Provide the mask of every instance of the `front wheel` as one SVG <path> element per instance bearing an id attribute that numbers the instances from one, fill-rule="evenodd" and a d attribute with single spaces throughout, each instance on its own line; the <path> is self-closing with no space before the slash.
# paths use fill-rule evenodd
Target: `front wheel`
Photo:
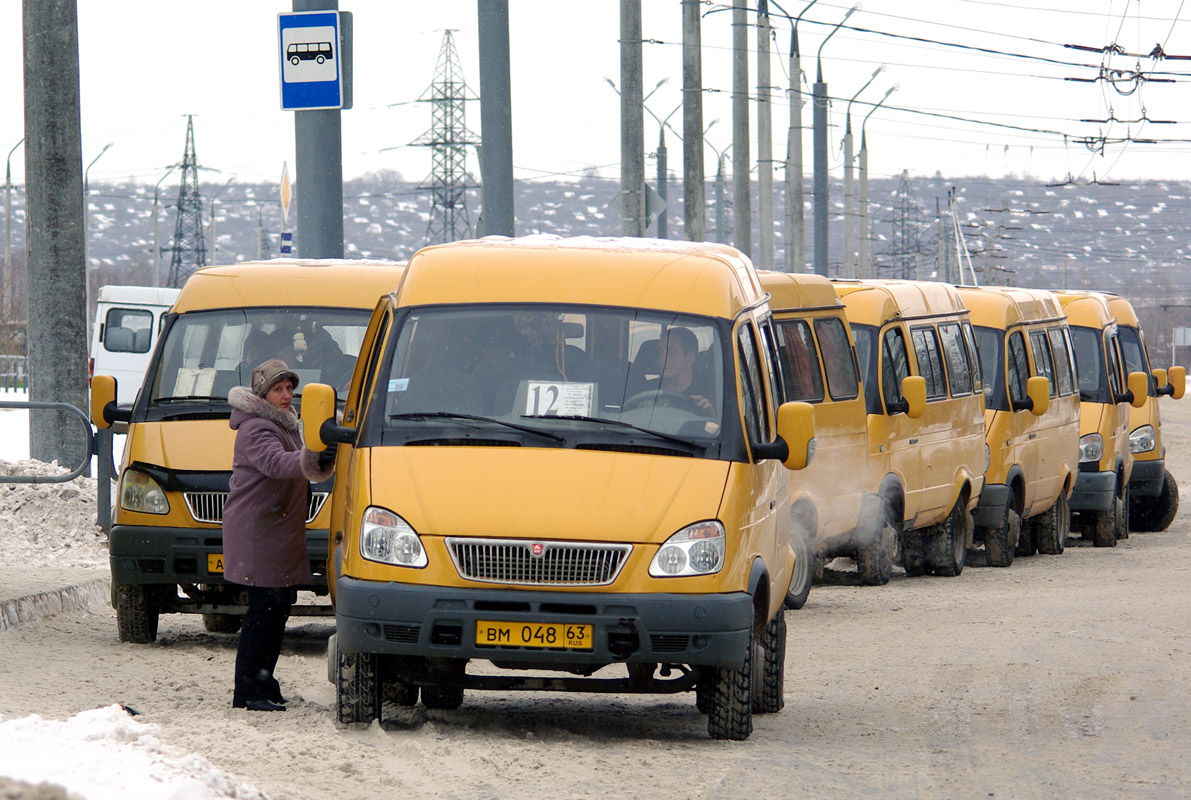
<path id="1" fill-rule="evenodd" d="M 790 531 L 790 543 L 795 555 L 795 561 L 789 587 L 786 594 L 785 607 L 794 610 L 801 609 L 805 604 L 809 596 L 813 579 L 813 559 L 805 532 L 799 524 L 792 524 Z"/>
<path id="2" fill-rule="evenodd" d="M 1117 542 L 1116 534 L 1118 526 L 1117 520 L 1121 512 L 1119 508 L 1120 498 L 1114 497 L 1111 510 L 1092 513 L 1092 530 L 1093 546 L 1098 547 L 1115 547 Z"/>
<path id="3" fill-rule="evenodd" d="M 888 502 L 882 501 L 879 516 L 867 523 L 877 530 L 868 531 L 868 542 L 857 549 L 856 560 L 859 578 L 864 585 L 886 585 L 891 578 L 900 533 L 894 521 L 894 516 Z"/>
<path id="4" fill-rule="evenodd" d="M 1065 489 L 1060 492 L 1059 496 L 1051 509 L 1036 518 L 1031 525 L 1038 552 L 1047 555 L 1057 555 L 1063 552 L 1066 540 L 1070 532 L 1070 526 L 1071 516 Z"/>
<path id="5" fill-rule="evenodd" d="M 147 586 L 132 584 L 116 585 L 115 598 L 119 640 L 123 642 L 146 644 L 154 642 L 157 636 L 159 617 L 159 609 L 155 598 Z"/>
<path id="6" fill-rule="evenodd" d="M 337 650 L 336 692 L 337 696 L 337 721 L 343 725 L 368 724 L 380 717 L 381 695 L 377 655 L 370 653 L 346 654 Z"/>
<path id="7" fill-rule="evenodd" d="M 971 516 L 967 511 L 965 497 L 961 494 L 946 520 L 933 531 L 928 547 L 928 567 L 933 574 L 945 577 L 954 577 L 961 574 L 966 562 L 966 551 L 968 526 L 972 524 Z"/>
<path id="8" fill-rule="evenodd" d="M 745 646 L 743 663 L 739 669 L 720 667 L 712 669 L 711 684 L 712 688 L 708 713 L 708 733 L 714 739 L 744 740 L 748 738 L 752 731 L 753 691 L 753 666 L 755 637 L 755 624 L 748 627 L 748 639 Z"/>
<path id="9" fill-rule="evenodd" d="M 988 565 L 994 567 L 1009 567 L 1013 562 L 1019 541 L 1022 535 L 1021 517 L 1016 508 L 1014 492 L 1010 489 L 1007 505 L 1000 525 L 996 528 L 985 529 L 984 539 Z"/>
<path id="10" fill-rule="evenodd" d="M 761 637 L 761 647 L 762 663 L 760 671 L 760 687 L 754 708 L 756 713 L 776 713 L 784 707 L 784 668 L 787 628 L 783 609 L 779 609 L 773 620 L 766 626 Z"/>
<path id="11" fill-rule="evenodd" d="M 1177 514 L 1179 502 L 1178 485 L 1170 472 L 1165 470 L 1161 491 L 1157 498 L 1138 497 L 1130 496 L 1130 529 L 1134 531 L 1146 531 L 1159 532 L 1167 529 Z"/>

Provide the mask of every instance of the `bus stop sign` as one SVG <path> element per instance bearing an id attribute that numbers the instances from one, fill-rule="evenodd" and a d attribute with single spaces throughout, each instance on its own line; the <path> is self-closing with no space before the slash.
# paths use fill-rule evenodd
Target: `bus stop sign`
<path id="1" fill-rule="evenodd" d="M 283 110 L 338 109 L 344 107 L 343 86 L 341 65 L 343 60 L 339 13 L 334 11 L 278 13 L 279 52 L 281 73 L 281 104 Z"/>

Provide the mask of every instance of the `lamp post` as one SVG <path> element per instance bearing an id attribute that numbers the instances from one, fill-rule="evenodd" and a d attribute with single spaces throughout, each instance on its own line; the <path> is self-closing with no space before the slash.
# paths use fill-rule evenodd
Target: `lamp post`
<path id="1" fill-rule="evenodd" d="M 802 272 L 806 267 L 805 248 L 805 231 L 803 163 L 802 108 L 804 103 L 797 31 L 798 24 L 802 18 L 818 0 L 811 0 L 793 22 L 791 38 L 789 106 L 790 116 L 787 140 L 786 179 L 786 219 L 785 270 L 791 272 Z"/>
<path id="2" fill-rule="evenodd" d="M 232 175 L 227 181 L 212 197 L 209 213 L 209 224 L 211 239 L 211 264 L 217 264 L 217 241 L 216 228 L 215 203 L 218 198 L 231 184 L 236 176 Z"/>
<path id="3" fill-rule="evenodd" d="M 159 204 L 159 188 L 163 181 L 177 168 L 176 164 L 170 167 L 155 184 L 153 202 L 153 249 L 151 261 L 152 277 L 152 285 L 156 287 L 160 286 L 159 260 L 160 256 L 159 235 L 159 218 L 158 214 Z"/>
<path id="4" fill-rule="evenodd" d="M 11 173 L 11 157 L 16 150 L 25 141 L 23 137 L 9 151 L 6 162 L 5 195 L 5 247 L 3 267 L 3 274 L 0 278 L 0 316 L 11 320 L 12 316 L 9 312 L 12 306 L 10 291 L 12 285 L 11 254 L 11 192 L 12 188 Z"/>
<path id="5" fill-rule="evenodd" d="M 99 158 L 111 148 L 114 143 L 109 142 L 102 149 L 91 161 L 84 170 L 84 198 L 85 212 L 84 216 L 85 226 L 84 257 L 85 293 L 87 306 L 86 310 L 87 330 L 90 331 L 92 324 L 93 302 L 92 273 L 89 256 L 90 221 L 89 184 L 89 171 Z"/>
<path id="6" fill-rule="evenodd" d="M 855 190 L 853 178 L 853 140 L 850 116 L 851 106 L 857 98 L 885 69 L 885 65 L 880 65 L 866 82 L 852 97 L 847 105 L 844 143 L 844 256 L 842 266 L 843 277 L 856 277 L 856 245 L 852 220 L 855 218 Z"/>
<path id="7" fill-rule="evenodd" d="M 813 170 L 814 176 L 813 199 L 814 229 L 814 265 L 816 274 L 828 276 L 828 155 L 827 132 L 827 86 L 823 78 L 821 55 L 826 44 L 854 12 L 862 6 L 857 2 L 832 29 L 820 45 L 817 54 L 817 78 L 812 90 L 813 102 Z"/>
<path id="8" fill-rule="evenodd" d="M 659 125 L 659 139 L 657 151 L 657 176 L 658 194 L 662 202 L 662 206 L 657 217 L 656 238 L 663 239 L 668 239 L 668 215 L 667 211 L 668 195 L 667 151 L 664 134 L 664 130 L 668 125 L 669 119 L 683 107 L 680 102 L 664 119 L 660 119 L 646 106 L 642 106 Z"/>
<path id="9" fill-rule="evenodd" d="M 865 126 L 868 120 L 877 109 L 882 106 L 892 93 L 898 89 L 899 85 L 895 84 L 885 94 L 880 101 L 873 106 L 863 119 L 861 127 L 861 146 L 859 156 L 859 212 L 857 237 L 859 246 L 859 255 L 856 276 L 862 279 L 873 277 L 870 261 L 869 243 L 868 198 L 868 153 L 865 132 Z"/>
<path id="10" fill-rule="evenodd" d="M 640 186 L 630 189 L 628 185 L 637 182 L 635 177 L 624 173 L 625 168 L 622 164 L 622 189 L 620 198 L 622 226 L 627 225 L 638 233 L 630 234 L 643 236 L 648 224 L 648 211 L 646 207 L 646 197 L 643 173 Z M 669 81 L 669 77 L 664 77 L 647 93 L 640 100 L 641 108 L 647 111 L 657 120 L 657 116 L 644 105 L 654 93 Z M 628 119 L 630 115 L 625 115 L 626 99 L 613 80 L 605 76 L 604 80 L 622 100 L 622 117 Z M 625 194 L 631 191 L 639 195 L 639 205 L 634 213 L 632 208 L 636 203 Z M 640 142 L 642 125 L 638 122 L 637 135 L 628 137 Z M 622 140 L 622 153 L 626 143 Z M 663 193 L 665 188 L 660 188 L 659 194 Z"/>
<path id="11" fill-rule="evenodd" d="M 775 269 L 774 239 L 773 177 L 772 106 L 770 100 L 771 78 L 770 33 L 771 29 L 768 8 L 766 0 L 758 0 L 756 37 L 757 49 L 757 80 L 758 200 L 759 235 L 757 257 L 757 265 L 766 269 Z"/>
<path id="12" fill-rule="evenodd" d="M 717 150 L 710 142 L 706 142 L 707 146 L 711 148 L 716 155 L 717 167 L 714 186 L 715 204 L 715 241 L 719 243 L 727 243 L 728 234 L 726 208 L 726 201 L 724 187 L 724 161 L 728 152 L 733 147 L 731 142 L 721 150 Z"/>

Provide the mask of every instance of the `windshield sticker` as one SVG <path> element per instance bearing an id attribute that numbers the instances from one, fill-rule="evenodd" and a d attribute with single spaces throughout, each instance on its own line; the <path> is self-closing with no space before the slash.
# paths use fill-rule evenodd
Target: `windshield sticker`
<path id="1" fill-rule="evenodd" d="M 529 416 L 590 416 L 592 412 L 595 383 L 585 383 L 529 381 L 525 414 Z"/>
<path id="2" fill-rule="evenodd" d="M 404 392 L 408 390 L 409 378 L 402 378 L 400 379 L 390 379 L 388 385 L 388 392 Z"/>

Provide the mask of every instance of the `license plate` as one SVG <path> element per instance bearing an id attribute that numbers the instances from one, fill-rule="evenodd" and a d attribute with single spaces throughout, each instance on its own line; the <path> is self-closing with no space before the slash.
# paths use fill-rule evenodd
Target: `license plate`
<path id="1" fill-rule="evenodd" d="M 481 620 L 477 622 L 475 642 L 477 646 L 500 647 L 514 647 L 550 649 L 593 650 L 592 624 L 546 623 L 517 623 Z"/>
<path id="2" fill-rule="evenodd" d="M 223 554 L 220 553 L 216 554 L 207 554 L 207 572 L 210 574 L 222 574 L 224 571 Z"/>

